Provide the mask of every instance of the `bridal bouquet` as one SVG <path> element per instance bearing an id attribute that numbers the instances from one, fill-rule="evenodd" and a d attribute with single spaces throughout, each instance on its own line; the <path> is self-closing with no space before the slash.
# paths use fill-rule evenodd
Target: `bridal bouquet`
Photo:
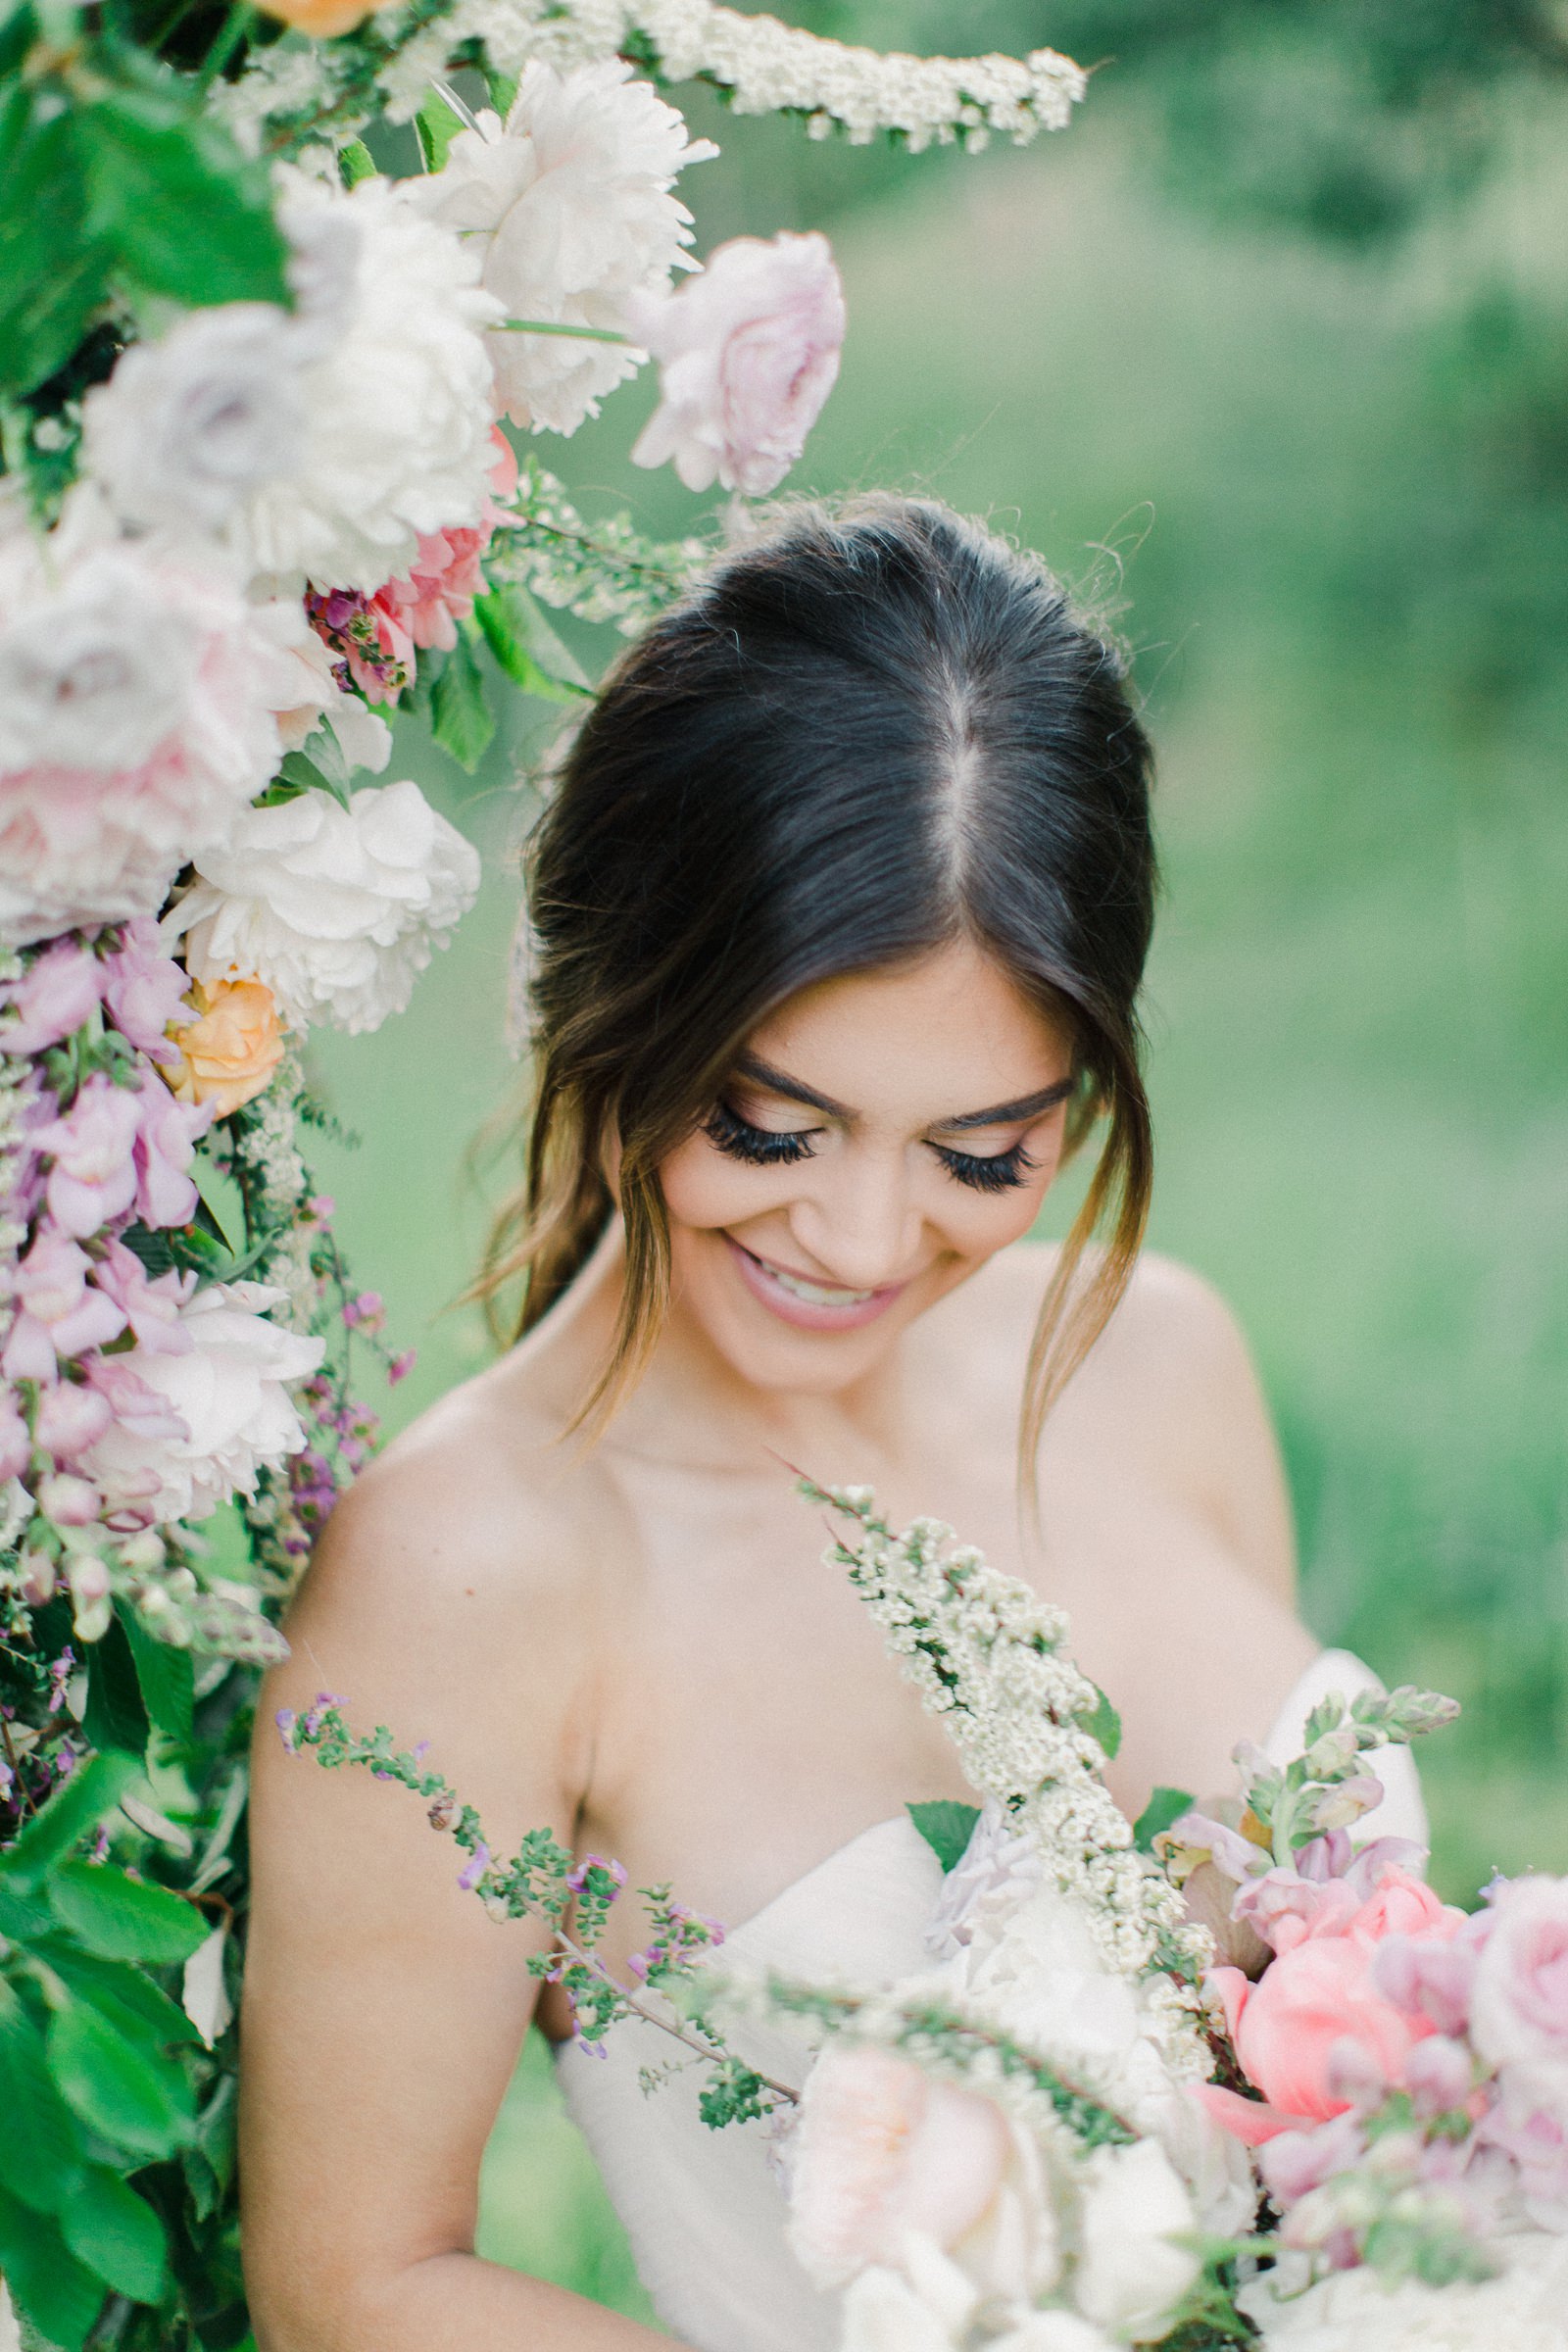
<path id="1" fill-rule="evenodd" d="M 1163 1789 L 1135 1825 L 1114 1806 L 1102 1777 L 1119 1736 L 1112 1708 L 1067 1655 L 1065 1620 L 932 1520 L 893 1534 L 865 1491 L 806 1488 L 846 1523 L 826 1557 L 849 1574 L 909 1678 L 948 1726 L 982 1803 L 909 1808 L 946 1870 L 921 1972 L 893 1984 L 808 1982 L 725 1964 L 722 1928 L 652 1888 L 653 1938 L 621 1984 L 596 1951 L 626 1872 L 533 1832 L 511 1861 L 490 1852 L 479 1821 L 422 1757 L 352 1732 L 335 1697 L 278 1723 L 285 1744 L 411 1786 L 469 1856 L 460 1877 L 497 1917 L 543 1920 L 554 1942 L 529 1965 L 570 1992 L 580 2035 L 594 2047 L 626 2016 L 662 2027 L 708 2071 L 700 2113 L 712 2127 L 767 2121 L 797 2257 L 816 2284 L 842 2293 L 842 2352 L 1101 2352 L 1131 2343 L 1205 2352 L 1261 2341 L 1294 2352 L 1545 2352 L 1560 2345 L 1568 2261 L 1568 1884 L 1539 1877 L 1493 1885 L 1474 1915 L 1441 1903 L 1420 1876 L 1424 1853 L 1400 1838 L 1351 1839 L 1383 1793 L 1366 1758 L 1451 1719 L 1453 1702 L 1408 1689 L 1324 1700 L 1307 1723 L 1302 1753 L 1278 1761 L 1243 1746 L 1241 1794 L 1210 1815 Z M 777 2082 L 753 2071 L 725 2036 L 752 2020 L 790 2021 L 805 2040 L 805 2080 Z"/>
<path id="2" fill-rule="evenodd" d="M 710 155 L 663 92 L 700 75 L 745 112 L 797 112 L 813 134 L 976 145 L 1061 126 L 1085 82 L 1064 58 L 888 59 L 697 0 L 284 0 L 164 11 L 20 0 L 0 24 L 0 2343 L 22 2320 L 49 2345 L 189 2352 L 245 2338 L 233 2198 L 234 2007 L 244 1918 L 245 1735 L 258 1667 L 283 1650 L 276 1618 L 322 1521 L 376 1441 L 377 1414 L 356 1395 L 368 1360 L 396 1382 L 413 1360 L 385 1347 L 381 1299 L 350 1279 L 306 1158 L 310 1130 L 331 1124 L 309 1085 L 310 1031 L 369 1032 L 403 1005 L 476 896 L 476 853 L 393 764 L 392 720 L 415 720 L 470 771 L 495 736 L 498 688 L 580 709 L 591 689 L 549 612 L 633 630 L 691 583 L 717 536 L 652 545 L 623 516 L 585 519 L 529 443 L 579 429 L 620 382 L 657 361 L 662 398 L 633 454 L 740 500 L 771 493 L 794 464 L 835 379 L 846 316 L 831 250 L 819 234 L 736 239 L 699 262 L 677 181 Z M 413 123 L 419 169 L 400 179 L 381 169 L 385 125 Z"/>

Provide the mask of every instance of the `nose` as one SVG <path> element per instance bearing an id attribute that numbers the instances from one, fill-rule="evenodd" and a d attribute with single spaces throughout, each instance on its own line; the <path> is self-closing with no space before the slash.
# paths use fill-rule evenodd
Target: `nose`
<path id="1" fill-rule="evenodd" d="M 903 1152 L 846 1151 L 831 1169 L 823 1168 L 821 1182 L 801 1195 L 790 1207 L 790 1228 L 795 1239 L 830 1280 L 848 1289 L 879 1289 L 905 1278 L 915 1267 L 922 1222 L 919 1207 L 911 1196 Z"/>

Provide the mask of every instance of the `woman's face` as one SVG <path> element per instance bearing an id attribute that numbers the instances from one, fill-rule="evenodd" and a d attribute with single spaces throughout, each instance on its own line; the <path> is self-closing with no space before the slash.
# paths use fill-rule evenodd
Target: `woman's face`
<path id="1" fill-rule="evenodd" d="M 675 1303 L 745 1381 L 762 1388 L 826 1395 L 855 1384 L 873 1368 L 915 1318 L 1031 1226 L 1060 1161 L 1074 1055 L 1066 1030 L 1030 1005 L 999 963 L 963 941 L 906 964 L 807 988 L 759 1027 L 709 1120 L 664 1161 L 661 1173 L 670 1222 Z"/>

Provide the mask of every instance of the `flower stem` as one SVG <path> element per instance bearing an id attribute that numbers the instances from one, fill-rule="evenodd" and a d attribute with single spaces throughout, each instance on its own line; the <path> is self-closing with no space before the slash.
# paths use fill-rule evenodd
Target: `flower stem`
<path id="1" fill-rule="evenodd" d="M 560 322 L 536 321 L 509 318 L 499 322 L 489 331 L 515 331 L 577 339 L 585 339 L 626 345 L 631 342 L 631 337 L 617 330 L 602 329 Z"/>

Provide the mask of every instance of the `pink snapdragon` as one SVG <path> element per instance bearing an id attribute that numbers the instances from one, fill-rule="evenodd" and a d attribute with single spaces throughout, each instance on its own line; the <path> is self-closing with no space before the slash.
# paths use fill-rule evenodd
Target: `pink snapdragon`
<path id="1" fill-rule="evenodd" d="M 139 1108 L 134 1144 L 135 1200 L 139 1214 L 147 1225 L 157 1228 L 186 1224 L 194 1214 L 199 1194 L 189 1172 L 196 1141 L 211 1123 L 214 1105 L 180 1103 L 160 1085 L 145 1086 L 137 1100 Z"/>
<path id="2" fill-rule="evenodd" d="M 149 1352 L 184 1353 L 194 1343 L 180 1321 L 180 1310 L 194 1294 L 197 1279 L 194 1272 L 171 1269 L 156 1277 L 149 1277 L 140 1258 L 122 1241 L 111 1236 L 93 1272 L 97 1287 L 117 1303 L 137 1344 Z"/>
<path id="3" fill-rule="evenodd" d="M 190 984 L 184 968 L 161 951 L 157 924 L 149 918 L 138 918 L 124 925 L 120 948 L 102 964 L 105 1003 L 115 1024 L 133 1046 L 156 1061 L 168 1063 L 178 1058 L 166 1034 L 171 1023 L 187 1014 L 183 1000 Z"/>
<path id="4" fill-rule="evenodd" d="M 49 1213 L 60 1230 L 71 1237 L 86 1238 L 128 1210 L 136 1198 L 138 1177 L 133 1155 L 140 1128 L 140 1097 L 136 1091 L 116 1086 L 105 1074 L 96 1071 L 84 1081 L 70 1111 L 39 1129 L 32 1139 L 34 1147 L 54 1160 L 45 1185 Z"/>
<path id="5" fill-rule="evenodd" d="M 28 1426 L 12 1392 L 0 1389 L 0 1483 L 24 1476 L 30 1467 L 32 1444 Z"/>
<path id="6" fill-rule="evenodd" d="M 34 1442 L 58 1462 L 73 1460 L 104 1434 L 113 1418 L 109 1402 L 97 1388 L 65 1379 L 44 1387 L 39 1397 L 34 1424 Z"/>
<path id="7" fill-rule="evenodd" d="M 310 623 L 339 662 L 339 683 L 346 689 L 352 683 L 370 704 L 393 704 L 415 676 L 416 664 L 414 639 L 407 624 L 400 602 L 389 583 L 371 595 L 350 590 L 308 591 L 305 602 Z"/>
<path id="8" fill-rule="evenodd" d="M 99 1007 L 101 968 L 96 958 L 72 936 L 57 940 L 27 965 L 21 978 L 0 991 L 0 1000 L 18 1018 L 0 1022 L 0 1050 L 14 1055 L 37 1054 L 63 1041 L 85 1023 Z"/>
<path id="9" fill-rule="evenodd" d="M 109 1343 L 125 1327 L 126 1315 L 113 1298 L 87 1282 L 94 1264 L 77 1243 L 48 1224 L 40 1230 L 13 1275 L 20 1310 L 8 1336 L 0 1365 L 8 1379 L 54 1380 L 58 1361 Z"/>

